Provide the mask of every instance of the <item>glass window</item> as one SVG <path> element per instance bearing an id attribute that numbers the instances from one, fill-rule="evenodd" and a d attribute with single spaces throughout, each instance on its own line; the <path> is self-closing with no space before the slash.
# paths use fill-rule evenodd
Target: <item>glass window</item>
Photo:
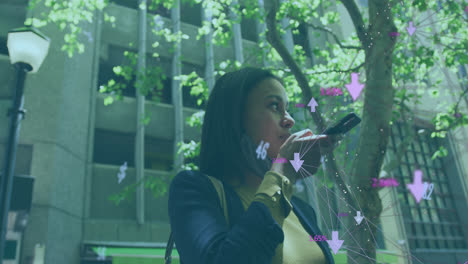
<path id="1" fill-rule="evenodd" d="M 122 83 L 128 84 L 129 83 L 133 83 L 134 81 L 134 75 L 131 81 L 126 81 L 122 76 L 118 76 L 114 73 L 113 68 L 118 65 L 114 65 L 107 61 L 101 60 L 100 59 L 100 63 L 98 77 L 98 85 L 97 90 L 99 91 L 101 86 L 103 85 L 107 85 L 109 80 L 113 79 L 117 84 Z M 121 91 L 123 96 L 131 97 L 135 97 L 135 87 L 132 85 L 127 85 L 127 87 Z"/>
<path id="2" fill-rule="evenodd" d="M 173 144 L 173 140 L 168 140 L 145 136 L 145 168 L 148 169 L 158 170 L 165 171 L 169 171 L 172 169 L 174 153 Z"/>
<path id="3" fill-rule="evenodd" d="M 448 182 L 448 177 L 446 169 L 441 165 L 436 167 L 435 164 L 441 163 L 440 159 L 432 161 L 431 157 L 435 150 L 439 148 L 441 142 L 430 137 L 430 130 L 423 133 L 416 133 L 420 128 L 415 128 L 414 140 L 408 147 L 402 158 L 400 165 L 393 173 L 393 176 L 398 179 L 399 185 L 397 189 L 410 246 L 411 249 L 459 249 L 466 248 L 465 240 L 462 234 L 461 225 L 455 205 L 453 193 Z M 429 199 L 422 199 L 418 205 L 405 185 L 412 182 L 414 171 L 419 168 L 423 173 L 423 181 L 433 185 L 433 192 L 429 188 L 426 194 Z M 404 136 L 401 122 L 392 126 L 391 140 L 388 148 L 394 153 L 401 146 L 397 146 L 402 142 L 396 139 Z"/>
<path id="4" fill-rule="evenodd" d="M 5 37 L 0 37 L 0 54 L 3 54 L 8 56 L 9 55 L 7 45 L 7 38 Z"/>
<path id="5" fill-rule="evenodd" d="M 17 248 L 18 244 L 17 241 L 13 240 L 6 240 L 5 245 L 3 260 L 16 260 L 17 258 L 16 254 L 17 252 Z"/>
<path id="6" fill-rule="evenodd" d="M 180 12 L 181 13 L 180 18 L 182 22 L 197 26 L 197 27 L 201 27 L 202 23 L 201 22 L 201 4 L 196 4 L 192 2 L 188 3 L 185 1 L 181 1 Z M 171 15 L 171 10 L 167 9 L 161 4 L 152 6 L 148 0 L 148 13 L 154 15 L 159 15 L 170 19 Z M 133 9 L 138 9 L 138 0 L 113 0 L 113 3 Z"/>
<path id="7" fill-rule="evenodd" d="M 308 39 L 307 26 L 304 24 L 300 24 L 298 28 L 297 27 L 298 33 L 299 34 L 294 34 L 293 32 L 293 41 L 295 45 L 297 45 L 301 46 L 306 56 L 310 58 L 311 56 L 311 51 L 308 44 Z"/>
<path id="8" fill-rule="evenodd" d="M 256 19 L 252 18 L 248 18 L 243 15 L 242 14 L 241 25 L 241 34 L 243 39 L 249 40 L 254 42 L 258 42 L 258 36 L 256 24 Z"/>
<path id="9" fill-rule="evenodd" d="M 198 109 L 204 109 L 204 104 L 203 104 L 199 106 L 197 104 L 197 99 L 200 97 L 191 95 L 191 86 L 184 86 L 182 87 L 183 97 L 183 106 Z M 182 73 L 187 75 L 193 72 L 196 72 L 199 77 L 204 78 L 204 68 L 201 66 L 184 62 L 182 65 Z"/>
<path id="10" fill-rule="evenodd" d="M 135 133 L 125 133 L 119 132 L 100 129 L 95 129 L 94 146 L 93 162 L 96 163 L 114 165 L 120 166 L 126 162 L 128 167 L 134 167 L 134 153 Z"/>
<path id="11" fill-rule="evenodd" d="M 184 1 L 181 1 L 181 6 L 180 11 L 181 13 L 180 20 L 185 23 L 200 27 L 202 26 L 201 8 L 201 4 L 196 4 L 192 2 L 188 3 Z"/>
<path id="12" fill-rule="evenodd" d="M 115 83 L 124 85 L 125 87 L 122 91 L 123 96 L 135 98 L 136 90 L 134 85 L 136 78 L 135 74 L 132 75 L 130 80 L 126 80 L 123 76 L 115 74 L 113 69 L 117 66 L 122 66 L 122 67 L 130 65 L 127 58 L 124 56 L 124 52 L 128 49 L 110 45 L 109 48 L 109 60 L 100 60 L 100 63 L 98 77 L 98 85 L 97 90 L 99 91 L 101 85 L 107 85 L 109 80 L 113 79 Z M 171 104 L 171 78 L 167 76 L 170 71 L 170 59 L 161 57 L 156 59 L 148 55 L 146 63 L 148 71 L 156 72 L 155 67 L 161 67 L 162 70 L 159 76 L 162 86 L 158 88 L 155 83 L 151 90 L 146 96 L 146 100 Z M 128 50 L 136 53 L 136 50 Z"/>
<path id="13" fill-rule="evenodd" d="M 16 159 L 14 171 L 14 175 L 30 175 L 31 171 L 31 166 L 33 149 L 33 145 L 19 144 L 18 144 L 16 152 Z M 0 160 L 3 162 L 5 158 L 5 144 L 0 144 Z M 1 172 L 0 170 L 0 174 L 3 173 L 3 167 Z"/>
<path id="14" fill-rule="evenodd" d="M 126 161 L 128 167 L 134 167 L 134 149 L 135 135 L 132 133 L 124 133 L 99 129 L 95 129 L 95 140 L 93 162 L 96 163 L 120 166 Z M 145 169 L 150 169 L 168 171 L 172 169 L 173 159 L 173 141 L 150 137 L 145 136 Z"/>
<path id="15" fill-rule="evenodd" d="M 123 6 L 134 9 L 137 9 L 138 7 L 138 1 L 136 0 L 112 0 L 111 3 L 112 3 Z"/>

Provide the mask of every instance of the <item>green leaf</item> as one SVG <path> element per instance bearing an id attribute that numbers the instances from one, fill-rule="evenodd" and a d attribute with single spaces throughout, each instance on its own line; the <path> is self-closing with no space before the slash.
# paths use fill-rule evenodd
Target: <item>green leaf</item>
<path id="1" fill-rule="evenodd" d="M 104 104 L 105 106 L 109 105 L 113 103 L 114 99 L 112 96 L 107 96 L 104 100 Z"/>
<path id="2" fill-rule="evenodd" d="M 122 71 L 122 67 L 120 66 L 117 66 L 113 67 L 113 72 L 117 75 L 121 75 Z"/>
<path id="3" fill-rule="evenodd" d="M 448 155 L 448 151 L 445 147 L 441 146 L 440 146 L 438 150 L 433 154 L 431 159 L 434 160 L 437 158 L 442 158 L 447 156 Z"/>

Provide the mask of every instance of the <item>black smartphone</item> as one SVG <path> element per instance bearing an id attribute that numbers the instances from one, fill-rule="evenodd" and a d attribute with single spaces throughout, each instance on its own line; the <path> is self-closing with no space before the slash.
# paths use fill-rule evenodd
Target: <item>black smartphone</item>
<path id="1" fill-rule="evenodd" d="M 347 115 L 336 124 L 333 126 L 325 130 L 323 134 L 329 135 L 340 134 L 344 134 L 353 128 L 361 122 L 361 120 L 356 114 L 352 113 L 351 113 Z"/>

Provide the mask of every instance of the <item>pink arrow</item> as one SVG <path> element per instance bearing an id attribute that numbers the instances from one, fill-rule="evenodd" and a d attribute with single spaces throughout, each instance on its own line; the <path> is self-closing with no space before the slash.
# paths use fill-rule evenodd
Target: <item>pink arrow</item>
<path id="1" fill-rule="evenodd" d="M 422 171 L 420 170 L 415 170 L 414 172 L 413 183 L 411 184 L 407 184 L 407 188 L 409 189 L 416 200 L 416 201 L 418 204 L 421 200 L 423 196 L 424 192 L 424 185 L 422 182 Z"/>
<path id="2" fill-rule="evenodd" d="M 319 105 L 318 104 L 313 97 L 312 97 L 310 101 L 307 106 L 310 106 L 311 108 L 311 112 L 315 112 L 315 107 Z"/>
<path id="3" fill-rule="evenodd" d="M 356 101 L 362 91 L 363 87 L 364 89 L 364 84 L 359 83 L 359 74 L 357 73 L 351 73 L 351 83 L 345 85 L 347 89 L 351 95 L 353 99 L 353 101 Z"/>
<path id="4" fill-rule="evenodd" d="M 409 23 L 409 27 L 407 27 L 407 30 L 410 36 L 412 36 L 416 30 L 416 27 L 413 26 L 413 22 L 411 20 Z"/>
<path id="5" fill-rule="evenodd" d="M 300 160 L 299 153 L 294 153 L 294 160 L 290 160 L 290 161 L 292 165 L 296 171 L 297 173 L 298 171 L 301 167 L 304 161 L 302 160 Z"/>
<path id="6" fill-rule="evenodd" d="M 345 240 L 339 240 L 338 237 L 338 231 L 332 231 L 332 240 L 326 240 L 326 241 L 329 245 L 335 255 L 336 255 L 338 251 L 341 247 L 344 241 Z"/>

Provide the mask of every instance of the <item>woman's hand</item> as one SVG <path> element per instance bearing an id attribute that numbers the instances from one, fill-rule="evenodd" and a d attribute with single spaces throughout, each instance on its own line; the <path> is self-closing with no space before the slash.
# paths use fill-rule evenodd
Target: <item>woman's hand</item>
<path id="1" fill-rule="evenodd" d="M 333 151 L 336 142 L 341 139 L 341 136 L 315 135 L 308 129 L 297 132 L 291 135 L 280 148 L 280 152 L 277 158 L 284 158 L 289 162 L 285 163 L 273 163 L 271 170 L 279 173 L 289 178 L 293 182 L 302 177 L 307 177 L 317 172 L 320 165 L 321 156 L 329 153 Z M 299 153 L 299 160 L 302 160 L 303 162 L 299 170 L 296 172 L 290 161 L 294 159 L 294 153 Z"/>

